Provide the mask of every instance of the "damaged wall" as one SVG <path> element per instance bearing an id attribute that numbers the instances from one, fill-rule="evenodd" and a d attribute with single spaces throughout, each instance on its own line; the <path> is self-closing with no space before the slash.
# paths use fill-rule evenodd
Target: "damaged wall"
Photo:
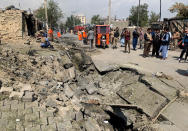
<path id="1" fill-rule="evenodd" d="M 6 11 L 0 10 L 0 32 L 2 36 L 2 40 L 17 39 L 23 38 L 22 37 L 22 15 L 23 11 L 17 10 L 4 10 Z"/>
<path id="2" fill-rule="evenodd" d="M 175 30 L 177 30 L 182 34 L 184 34 L 185 27 L 186 29 L 188 26 L 188 18 L 172 18 L 170 19 L 164 19 L 164 26 L 168 26 L 171 32 L 175 32 Z"/>
<path id="3" fill-rule="evenodd" d="M 42 29 L 42 23 L 41 23 L 34 18 L 33 15 L 29 14 L 29 16 L 25 11 L 21 10 L 0 10 L 0 32 L 2 36 L 2 40 L 6 41 L 9 40 L 17 40 L 22 39 L 27 36 L 34 36 L 37 31 Z"/>

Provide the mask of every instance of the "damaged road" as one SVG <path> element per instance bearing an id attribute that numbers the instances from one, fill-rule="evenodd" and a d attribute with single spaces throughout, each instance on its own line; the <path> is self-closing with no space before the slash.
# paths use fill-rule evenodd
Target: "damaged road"
<path id="1" fill-rule="evenodd" d="M 82 44 L 77 41 L 75 37 L 68 35 L 63 38 L 59 43 L 54 43 L 54 50 L 42 49 L 37 48 L 35 44 L 25 45 L 23 49 L 16 48 L 10 44 L 6 45 L 0 45 L 1 52 L 0 55 L 0 80 L 1 92 L 0 103 L 0 126 L 5 130 L 11 130 L 28 131 L 26 130 L 44 131 L 48 130 L 55 131 L 60 131 L 65 130 L 72 131 L 125 131 L 130 130 L 147 131 L 163 130 L 168 131 L 185 131 L 188 127 L 186 117 L 188 114 L 187 109 L 188 101 L 184 98 L 180 97 L 177 92 L 185 89 L 177 82 L 171 79 L 155 76 L 149 73 L 145 73 L 144 70 L 131 65 L 108 65 L 108 63 L 100 63 L 94 60 L 90 56 L 95 53 L 98 53 L 97 50 L 90 52 L 87 46 L 82 47 Z M 176 111 L 178 107 L 180 111 Z"/>

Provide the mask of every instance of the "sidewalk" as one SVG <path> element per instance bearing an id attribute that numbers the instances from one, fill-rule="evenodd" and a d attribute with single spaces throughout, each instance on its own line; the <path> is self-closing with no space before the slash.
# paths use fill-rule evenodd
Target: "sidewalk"
<path id="1" fill-rule="evenodd" d="M 107 63 L 108 64 L 117 64 L 115 65 L 122 64 L 133 64 L 138 66 L 146 70 L 151 73 L 162 72 L 173 77 L 176 80 L 181 83 L 184 87 L 188 88 L 188 76 L 186 76 L 186 72 L 188 69 L 188 62 L 184 63 L 185 62 L 179 63 L 178 61 L 178 57 L 180 54 L 180 52 L 173 51 L 169 51 L 168 59 L 167 60 L 163 60 L 153 57 L 143 58 L 142 56 L 143 50 L 139 49 L 136 51 L 131 50 L 131 52 L 130 54 L 126 53 L 124 53 L 124 47 L 119 47 L 119 48 L 114 50 L 110 48 L 103 50 L 105 49 L 97 49 L 101 52 L 97 54 L 93 54 L 92 59 L 95 60 Z"/>

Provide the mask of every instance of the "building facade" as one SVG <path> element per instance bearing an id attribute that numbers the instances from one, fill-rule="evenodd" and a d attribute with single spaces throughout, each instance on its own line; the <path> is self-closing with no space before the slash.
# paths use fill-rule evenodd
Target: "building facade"
<path id="1" fill-rule="evenodd" d="M 86 16 L 82 15 L 78 15 L 76 16 L 81 22 L 81 24 L 85 25 L 86 23 Z"/>

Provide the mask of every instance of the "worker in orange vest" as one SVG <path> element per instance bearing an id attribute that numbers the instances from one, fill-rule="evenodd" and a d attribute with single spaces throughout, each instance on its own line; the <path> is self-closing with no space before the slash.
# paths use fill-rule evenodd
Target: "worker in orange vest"
<path id="1" fill-rule="evenodd" d="M 61 37 L 61 33 L 59 32 L 57 32 L 57 37 L 60 38 Z"/>
<path id="2" fill-rule="evenodd" d="M 85 28 L 82 33 L 83 39 L 83 43 L 86 44 L 87 44 L 87 32 Z"/>
<path id="3" fill-rule="evenodd" d="M 50 28 L 48 32 L 50 40 L 54 41 L 53 40 L 53 30 Z"/>
<path id="4" fill-rule="evenodd" d="M 80 29 L 78 32 L 78 37 L 79 41 L 82 41 L 82 33 Z"/>

